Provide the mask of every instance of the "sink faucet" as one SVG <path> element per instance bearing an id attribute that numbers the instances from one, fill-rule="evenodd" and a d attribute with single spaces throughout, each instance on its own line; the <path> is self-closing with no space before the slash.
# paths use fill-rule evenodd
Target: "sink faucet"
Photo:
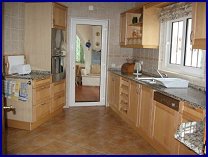
<path id="1" fill-rule="evenodd" d="M 160 72 L 157 68 L 156 70 L 153 66 L 154 71 L 155 69 L 156 71 L 160 76 L 162 78 L 167 78 L 168 77 L 167 74 Z"/>

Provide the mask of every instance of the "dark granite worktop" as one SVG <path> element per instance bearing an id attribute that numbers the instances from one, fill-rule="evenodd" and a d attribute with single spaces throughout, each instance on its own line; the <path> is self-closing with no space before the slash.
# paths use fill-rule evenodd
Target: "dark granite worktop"
<path id="1" fill-rule="evenodd" d="M 146 85 L 159 92 L 165 95 L 169 96 L 178 100 L 187 102 L 194 107 L 199 108 L 206 109 L 206 93 L 197 89 L 191 87 L 185 88 L 166 88 L 160 85 L 153 84 L 149 84 L 144 82 L 140 80 L 135 79 L 136 76 L 132 75 L 125 75 L 120 72 L 122 71 L 114 70 L 108 70 L 118 75 L 126 78 L 137 82 L 141 84 Z M 138 77 L 151 77 L 153 76 L 142 74 L 143 75 Z"/>
<path id="2" fill-rule="evenodd" d="M 177 130 L 175 136 L 176 139 L 198 154 L 201 155 L 203 155 L 203 147 L 204 129 L 204 122 L 202 121 L 200 122 L 190 122 L 182 123 Z"/>
<path id="3" fill-rule="evenodd" d="M 49 71 L 43 71 L 33 70 L 33 72 L 32 70 L 30 74 L 19 75 L 21 74 L 6 75 L 5 77 L 8 78 L 24 79 L 28 79 L 35 80 L 48 78 L 51 74 Z"/>

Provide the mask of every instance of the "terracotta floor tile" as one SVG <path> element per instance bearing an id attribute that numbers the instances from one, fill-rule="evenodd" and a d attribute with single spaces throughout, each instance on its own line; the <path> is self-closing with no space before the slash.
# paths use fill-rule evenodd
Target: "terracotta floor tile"
<path id="1" fill-rule="evenodd" d="M 18 129 L 8 128 L 8 153 L 11 154 L 158 154 L 143 138 L 138 135 L 134 129 L 133 129 L 111 110 L 111 109 L 103 107 L 70 107 L 69 109 L 65 109 L 63 113 L 58 114 L 49 121 L 40 126 L 36 129 L 32 131 L 27 131 Z"/>

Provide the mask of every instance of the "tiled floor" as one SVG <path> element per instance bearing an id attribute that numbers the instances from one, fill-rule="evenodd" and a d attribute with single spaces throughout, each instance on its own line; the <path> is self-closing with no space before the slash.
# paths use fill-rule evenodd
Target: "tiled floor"
<path id="1" fill-rule="evenodd" d="M 45 123 L 36 129 L 32 131 L 28 131 L 10 128 L 8 128 L 8 153 L 11 154 L 158 154 L 151 146 L 121 119 L 111 109 L 103 107 L 74 107 L 69 109 L 65 109 L 63 113 L 56 116 L 51 120 Z"/>
<path id="2" fill-rule="evenodd" d="M 75 101 L 78 102 L 98 102 L 100 99 L 100 87 L 98 86 L 85 86 L 77 85 L 79 86 L 75 86 Z"/>

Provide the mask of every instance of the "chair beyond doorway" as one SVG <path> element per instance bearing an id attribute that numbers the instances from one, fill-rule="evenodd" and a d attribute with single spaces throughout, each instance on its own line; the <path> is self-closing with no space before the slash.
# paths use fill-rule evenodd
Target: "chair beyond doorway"
<path id="1" fill-rule="evenodd" d="M 82 85 L 82 78 L 81 73 L 81 69 L 83 69 L 83 67 L 81 67 L 78 65 L 76 65 L 76 69 L 75 73 L 76 71 L 75 82 L 76 86 L 81 85 Z"/>

